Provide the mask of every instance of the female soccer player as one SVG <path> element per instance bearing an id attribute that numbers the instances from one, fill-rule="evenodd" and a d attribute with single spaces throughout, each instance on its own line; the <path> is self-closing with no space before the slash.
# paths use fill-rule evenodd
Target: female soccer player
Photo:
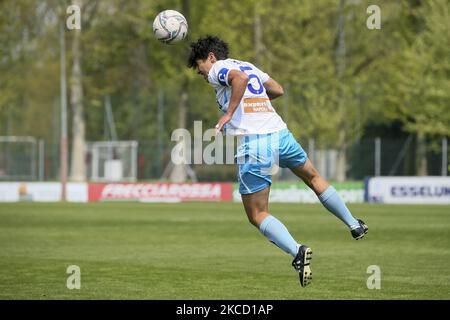
<path id="1" fill-rule="evenodd" d="M 291 235 L 283 223 L 268 212 L 268 202 L 272 170 L 276 165 L 290 170 L 305 182 L 316 193 L 322 205 L 347 225 L 354 239 L 361 239 L 368 231 L 367 225 L 361 220 L 354 218 L 337 192 L 317 171 L 305 152 L 287 128 L 287 126 L 272 106 L 271 101 L 283 95 L 284 91 L 281 85 L 268 75 L 250 63 L 228 58 L 229 49 L 228 44 L 215 36 L 207 36 L 191 44 L 191 50 L 188 62 L 188 66 L 197 70 L 198 74 L 213 86 L 219 107 L 224 114 L 215 127 L 217 133 L 223 130 L 225 134 L 237 135 L 239 143 L 236 157 L 239 168 L 240 191 L 244 207 L 249 221 L 260 230 L 263 235 L 280 248 L 294 257 L 292 265 L 299 274 L 300 283 L 303 287 L 309 284 L 312 278 L 310 266 L 312 251 L 307 245 L 298 243 Z"/>

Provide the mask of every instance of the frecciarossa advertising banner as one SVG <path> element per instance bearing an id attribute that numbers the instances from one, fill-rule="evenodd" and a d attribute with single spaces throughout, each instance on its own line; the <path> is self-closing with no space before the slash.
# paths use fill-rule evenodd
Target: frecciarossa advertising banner
<path id="1" fill-rule="evenodd" d="M 371 178 L 366 181 L 366 201 L 371 202 L 399 204 L 450 204 L 450 177 L 432 177 L 377 177 Z"/>
<path id="2" fill-rule="evenodd" d="M 89 201 L 121 201 L 119 200 L 150 202 L 170 202 L 193 201 L 232 201 L 232 183 L 94 183 L 90 183 L 88 187 L 88 193 Z"/>

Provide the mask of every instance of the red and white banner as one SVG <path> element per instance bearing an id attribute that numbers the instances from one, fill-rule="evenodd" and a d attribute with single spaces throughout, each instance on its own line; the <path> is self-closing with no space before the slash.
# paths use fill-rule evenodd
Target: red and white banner
<path id="1" fill-rule="evenodd" d="M 232 201 L 232 183 L 112 183 L 94 184 L 90 183 L 88 189 L 89 201 L 97 201 L 120 200 L 152 202 L 168 202 L 191 201 Z"/>

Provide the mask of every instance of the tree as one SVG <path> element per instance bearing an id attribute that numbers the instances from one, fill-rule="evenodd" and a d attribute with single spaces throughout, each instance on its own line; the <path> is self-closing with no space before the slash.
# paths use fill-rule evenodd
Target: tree
<path id="1" fill-rule="evenodd" d="M 70 76 L 70 103 L 72 110 L 72 157 L 70 175 L 72 181 L 80 182 L 86 180 L 85 151 L 85 132 L 84 109 L 83 93 L 82 68 L 81 29 L 75 29 L 70 31 L 72 34 L 71 50 L 72 56 L 72 66 Z M 82 0 L 74 0 L 74 5 L 78 6 L 81 10 L 85 10 Z"/>
<path id="2" fill-rule="evenodd" d="M 389 59 L 388 64 L 381 71 L 385 80 L 383 100 L 386 106 L 383 113 L 390 120 L 398 119 L 403 123 L 406 131 L 416 134 L 417 138 L 417 157 L 416 170 L 418 175 L 426 175 L 426 137 L 441 136 L 450 136 L 450 64 L 447 57 L 450 57 L 450 11 L 446 0 L 438 0 L 413 6 L 408 3 L 404 4 L 413 18 L 414 34 L 410 39 L 406 38 L 400 51 Z"/>

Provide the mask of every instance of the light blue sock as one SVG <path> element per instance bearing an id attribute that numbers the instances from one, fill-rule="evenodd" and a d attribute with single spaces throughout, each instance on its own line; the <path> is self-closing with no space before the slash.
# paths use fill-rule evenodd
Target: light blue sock
<path id="1" fill-rule="evenodd" d="M 297 253 L 297 242 L 293 238 L 283 223 L 273 216 L 269 214 L 262 222 L 259 228 L 262 234 L 267 237 L 270 241 L 279 247 L 286 252 L 290 254 L 295 257 Z"/>
<path id="2" fill-rule="evenodd" d="M 358 222 L 352 215 L 346 206 L 344 202 L 333 186 L 329 186 L 323 193 L 319 195 L 319 199 L 325 208 L 327 209 L 346 224 L 350 228 L 353 226 L 359 226 Z"/>

